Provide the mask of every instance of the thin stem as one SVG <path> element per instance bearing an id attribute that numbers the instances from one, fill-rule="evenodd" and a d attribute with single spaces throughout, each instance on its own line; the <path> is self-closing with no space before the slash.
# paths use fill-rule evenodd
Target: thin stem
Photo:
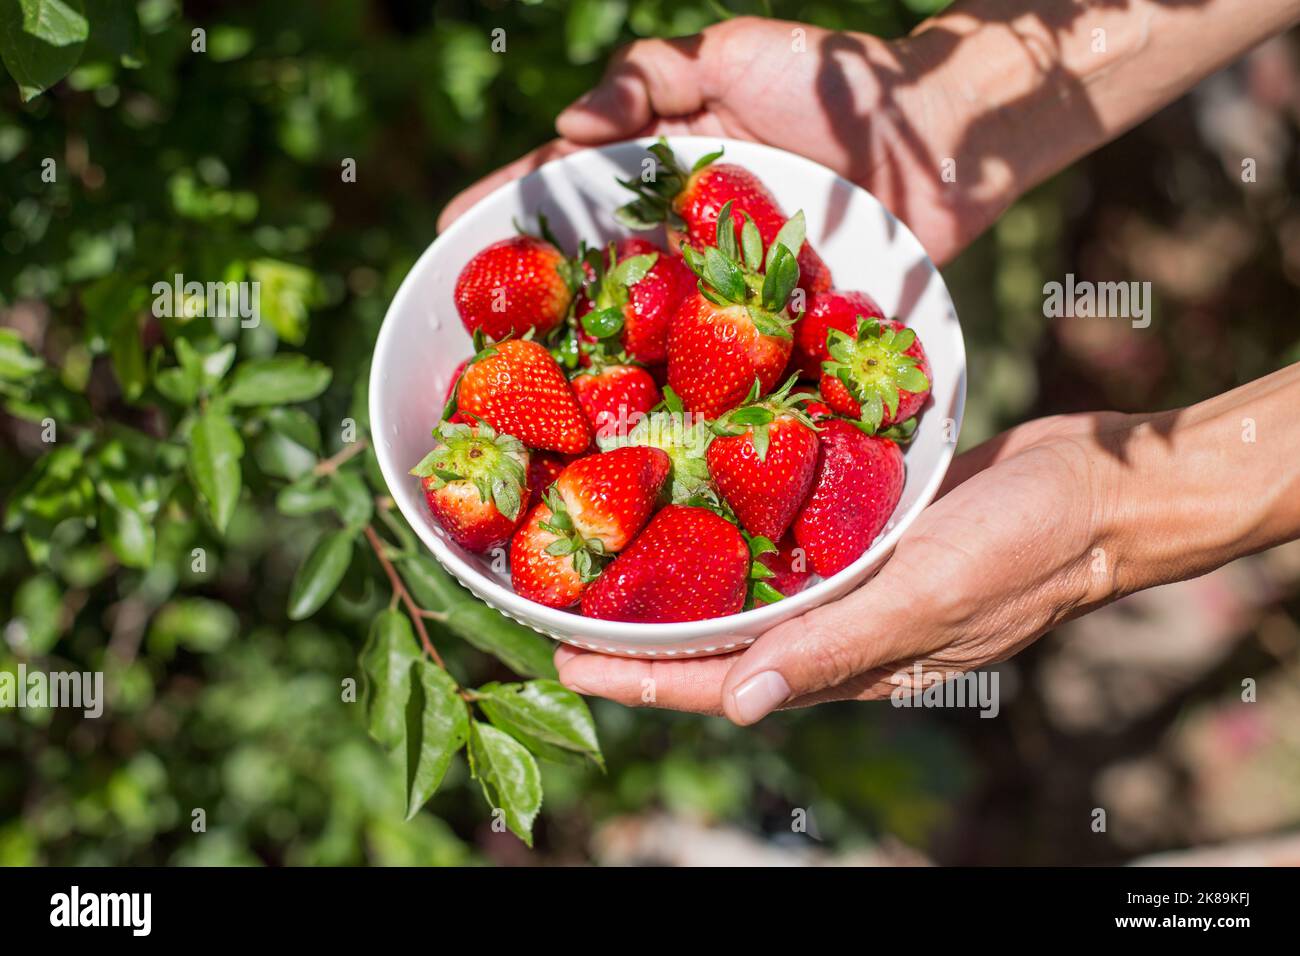
<path id="1" fill-rule="evenodd" d="M 446 665 L 431 641 L 424 624 L 424 618 L 428 612 L 416 605 L 387 554 L 383 541 L 371 525 L 367 525 L 364 530 L 365 535 L 388 578 L 395 594 L 399 595 L 412 621 L 424 649 L 438 666 L 446 670 Z"/>
<path id="2" fill-rule="evenodd" d="M 362 438 L 349 444 L 329 458 L 320 461 L 313 469 L 313 474 L 320 476 L 328 475 L 333 473 L 349 460 L 364 451 L 368 446 L 368 439 Z"/>

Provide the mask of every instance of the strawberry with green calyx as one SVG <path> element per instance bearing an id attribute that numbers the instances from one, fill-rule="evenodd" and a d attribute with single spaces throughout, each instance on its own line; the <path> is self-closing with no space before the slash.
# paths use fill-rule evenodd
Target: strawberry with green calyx
<path id="1" fill-rule="evenodd" d="M 667 357 L 667 341 L 672 318 L 681 301 L 694 292 L 695 278 L 680 256 L 668 254 L 647 240 L 633 237 L 611 243 L 603 257 L 598 250 L 586 250 L 583 262 L 587 283 L 575 306 L 584 365 L 589 355 L 622 356 L 645 365 L 663 364 Z"/>
<path id="2" fill-rule="evenodd" d="M 566 257 L 548 228 L 544 217 L 539 217 L 541 236 L 527 234 L 521 230 L 519 235 L 493 243 L 473 256 L 459 274 L 454 290 L 454 302 L 464 325 L 471 334 L 482 331 L 489 339 L 498 340 L 531 332 L 541 337 L 561 325 L 569 314 L 582 279 L 581 267 Z"/>
<path id="3" fill-rule="evenodd" d="M 530 514 L 511 545 L 512 580 L 517 593 L 551 607 L 567 607 L 576 602 L 588 584 L 597 578 L 611 555 L 625 548 L 649 518 L 668 469 L 667 455 L 655 448 L 628 448 L 582 458 L 569 464 L 543 495 L 543 501 Z"/>
<path id="4" fill-rule="evenodd" d="M 617 211 L 616 216 L 623 224 L 638 230 L 652 229 L 661 224 L 666 225 L 671 245 L 680 245 L 684 241 L 701 248 L 713 241 L 715 226 L 722 209 L 730 203 L 756 225 L 760 239 L 766 244 L 772 243 L 787 218 L 771 192 L 754 174 L 737 164 L 716 162 L 724 155 L 721 149 L 698 160 L 690 170 L 684 169 L 663 138 L 648 149 L 656 162 L 653 177 L 619 182 L 636 194 L 637 198 Z M 801 285 L 809 294 L 828 289 L 832 285 L 830 270 L 809 244 L 797 251 Z M 741 225 L 737 219 L 736 226 L 738 239 Z"/>
<path id="5" fill-rule="evenodd" d="M 804 590 L 811 582 L 813 570 L 803 549 L 799 547 L 793 536 L 788 533 L 774 550 L 759 555 L 758 560 L 771 572 L 771 576 L 765 579 L 765 583 L 784 597 L 790 597 Z"/>
<path id="6" fill-rule="evenodd" d="M 670 467 L 668 455 L 659 449 L 647 447 L 626 447 L 581 458 L 567 465 L 544 498 L 553 515 L 553 531 L 566 534 L 574 546 L 570 554 L 584 547 L 598 555 L 615 553 L 622 550 L 650 517 Z"/>
<path id="7" fill-rule="evenodd" d="M 870 433 L 910 419 L 921 409 L 930 391 L 929 363 L 915 332 L 896 321 L 859 318 L 855 336 L 832 327 L 828 332 L 829 360 L 823 363 L 820 390 L 827 405 L 839 414 L 858 421 L 863 429 Z"/>
<path id="8" fill-rule="evenodd" d="M 580 404 L 563 372 L 545 347 L 529 339 L 509 339 L 492 345 L 484 344 L 481 333 L 475 335 L 477 352 L 459 379 L 443 413 L 446 418 L 458 412 L 481 418 L 498 430 L 515 436 L 530 448 L 577 454 L 587 449 L 591 442 L 591 430 Z"/>
<path id="9" fill-rule="evenodd" d="M 555 553 L 565 549 L 560 545 L 566 540 L 562 534 L 553 530 L 553 513 L 544 501 L 532 509 L 510 542 L 509 554 L 512 585 L 517 595 L 552 608 L 566 608 L 577 604 L 590 580 L 579 571 L 579 563 L 571 553 Z M 595 572 L 595 563 L 584 549 L 592 566 L 587 569 L 589 574 Z"/>
<path id="10" fill-rule="evenodd" d="M 664 503 L 685 504 L 700 504 L 712 487 L 705 453 L 713 435 L 704 418 L 685 411 L 677 395 L 669 388 L 665 388 L 660 408 L 641 419 L 629 432 L 598 437 L 598 444 L 605 452 L 618 447 L 641 446 L 660 449 L 668 455 L 670 462 L 669 475 L 660 496 Z"/>
<path id="11" fill-rule="evenodd" d="M 527 481 L 529 491 L 528 508 L 532 508 L 542 501 L 544 493 L 555 481 L 570 462 L 569 458 L 553 452 L 535 451 L 530 454 Z"/>
<path id="12" fill-rule="evenodd" d="M 887 524 L 901 497 L 905 476 L 903 454 L 893 440 L 867 434 L 853 423 L 837 418 L 822 421 L 819 436 L 821 448 L 811 494 L 793 524 L 793 536 L 815 571 L 823 577 L 829 577 L 849 566 L 863 554 Z"/>
<path id="13" fill-rule="evenodd" d="M 518 525 L 528 500 L 527 477 L 529 465 L 529 452 L 518 439 L 498 432 L 481 420 L 473 424 L 442 423 L 433 433 L 438 443 L 409 473 L 421 478 L 428 505 L 435 518 L 457 544 L 472 552 L 483 552 L 506 543 Z"/>
<path id="14" fill-rule="evenodd" d="M 759 402 L 759 383 L 755 381 L 745 405 L 724 414 L 711 427 L 717 436 L 709 446 L 706 456 L 710 474 L 720 493 L 734 511 L 742 527 L 750 534 L 776 540 L 783 536 L 804 502 L 812 483 L 818 456 L 817 425 L 798 407 L 804 396 L 789 394 L 798 377 L 793 375 L 777 392 Z"/>
<path id="15" fill-rule="evenodd" d="M 827 333 L 833 327 L 850 334 L 856 332 L 858 318 L 886 319 L 885 313 L 874 299 L 865 292 L 857 291 L 828 290 L 808 296 L 805 312 L 793 329 L 794 342 L 791 363 L 805 377 L 815 380 L 820 378 L 823 362 L 830 358 L 827 348 Z"/>
<path id="16" fill-rule="evenodd" d="M 661 623 L 701 620 L 734 614 L 744 609 L 752 560 L 749 549 L 739 529 L 708 509 L 670 504 L 657 513 L 634 540 L 581 595 L 582 614 L 590 617 L 614 621 Z"/>
<path id="17" fill-rule="evenodd" d="M 607 364 L 599 362 L 577 372 L 571 379 L 571 385 L 598 441 L 601 437 L 616 434 L 624 434 L 661 400 L 661 393 L 653 378 L 645 368 L 632 364 Z"/>
<path id="18" fill-rule="evenodd" d="M 805 237 L 801 212 L 787 222 L 766 250 L 752 222 L 745 222 L 738 244 L 728 203 L 717 219 L 717 245 L 700 250 L 684 245 L 683 254 L 688 266 L 699 276 L 698 293 L 682 303 L 674 317 L 669 339 L 668 383 L 679 394 L 686 408 L 713 418 L 742 402 L 756 377 L 763 393 L 773 389 L 787 364 L 792 346 L 790 327 L 794 321 L 786 307 L 800 274 L 795 256 Z"/>

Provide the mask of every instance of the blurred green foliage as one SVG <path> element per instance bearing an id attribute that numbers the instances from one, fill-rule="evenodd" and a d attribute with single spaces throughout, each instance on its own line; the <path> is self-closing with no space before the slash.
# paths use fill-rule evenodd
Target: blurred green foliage
<path id="1" fill-rule="evenodd" d="M 460 757 L 425 810 L 406 823 L 404 768 L 368 739 L 363 700 L 340 699 L 375 619 L 389 604 L 389 586 L 360 529 L 379 527 L 415 598 L 435 610 L 466 599 L 412 548 L 399 518 L 372 510 L 369 491 L 382 494 L 371 455 L 360 453 L 335 470 L 349 419 L 364 439 L 366 360 L 387 304 L 410 265 L 433 237 L 437 212 L 457 189 L 550 137 L 555 113 L 594 83 L 612 47 L 640 36 L 688 35 L 727 12 L 721 3 L 684 0 L 498 0 L 488 3 L 315 0 L 178 4 L 177 0 L 62 0 L 73 20 L 49 25 L 48 49 L 6 49 L 5 66 L 18 82 L 0 91 L 0 396 L 0 491 L 8 509 L 0 549 L 0 668 L 103 669 L 111 691 L 106 716 L 89 722 L 68 711 L 29 709 L 0 713 L 0 863 L 445 864 L 524 859 L 496 832 Z M 957 717 L 917 719 L 886 708 L 832 707 L 770 719 L 757 729 L 594 703 L 606 768 L 540 761 L 547 799 L 536 828 L 538 859 L 583 860 L 593 829 L 616 814 L 656 807 L 789 837 L 791 808 L 811 809 L 816 837 L 843 848 L 891 835 L 933 846 L 981 776 Z M 964 445 L 1035 411 L 1180 402 L 1269 368 L 1298 343 L 1261 332 L 1261 347 L 1231 363 L 1201 349 L 1177 360 L 1153 337 L 1163 362 L 1141 382 L 1070 356 L 1043 326 L 1038 289 L 1090 238 L 1069 225 L 1106 196 L 1066 207 L 1087 167 L 1036 191 L 948 272 L 971 344 L 973 390 Z M 243 329 L 237 320 L 148 318 L 152 284 L 178 275 L 210 281 L 260 280 L 266 323 Z M 462 687 L 547 675 L 547 658 L 503 621 L 487 655 L 432 619 L 428 631 Z M 728 3 L 726 7 L 893 36 L 907 31 L 942 0 Z M 267 379 L 284 394 L 264 403 L 258 362 L 301 353 Z M 317 557 L 328 587 L 298 571 L 323 539 L 338 555 Z M 1221 198 L 1231 194 L 1203 151 L 1189 158 Z M 1274 330 L 1277 295 L 1240 320 Z M 0 32 L 21 21 L 26 0 L 0 0 Z M 1177 195 L 1152 200 L 1151 221 L 1170 221 Z M 490 52 L 492 30 L 506 30 L 507 54 Z M 37 87 L 75 63 L 68 76 L 40 96 Z M 1273 272 L 1240 281 L 1286 286 Z M 41 440 L 45 419 L 56 423 L 57 443 Z M 237 481 L 222 463 L 240 459 Z M 355 183 L 340 173 L 355 160 Z"/>

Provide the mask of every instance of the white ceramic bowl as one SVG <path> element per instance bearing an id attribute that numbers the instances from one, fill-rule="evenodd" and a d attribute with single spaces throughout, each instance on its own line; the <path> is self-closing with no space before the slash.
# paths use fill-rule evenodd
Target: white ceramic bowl
<path id="1" fill-rule="evenodd" d="M 513 234 L 515 220 L 532 228 L 540 211 L 570 252 L 581 237 L 598 246 L 627 232 L 612 219 L 612 211 L 631 197 L 615 180 L 637 177 L 649 140 L 625 142 L 568 155 L 496 190 L 466 213 L 429 246 L 406 277 L 389 308 L 377 340 L 371 371 L 369 400 L 372 431 L 385 480 L 404 517 L 442 565 L 477 596 L 506 615 L 549 636 L 586 649 L 627 656 L 672 657 L 720 653 L 743 647 L 774 625 L 854 590 L 882 564 L 903 532 L 936 494 L 954 453 L 965 400 L 966 372 L 963 337 L 946 285 L 914 235 L 867 192 L 810 160 L 776 149 L 740 141 L 701 137 L 676 137 L 669 144 L 686 165 L 723 145 L 726 160 L 749 167 L 770 187 L 787 212 L 805 211 L 808 237 L 831 268 L 838 288 L 864 290 L 917 331 L 932 366 L 933 395 L 906 456 L 906 484 L 891 523 L 863 556 L 831 580 L 818 580 L 794 597 L 731 617 L 686 623 L 646 624 L 601 621 L 536 604 L 513 593 L 507 573 L 494 572 L 489 561 L 454 545 L 429 514 L 417 479 L 407 473 L 428 452 L 444 394 L 455 366 L 471 353 L 471 343 L 453 304 L 454 281 L 469 258 L 490 243 Z M 663 234 L 648 236 L 663 245 Z"/>

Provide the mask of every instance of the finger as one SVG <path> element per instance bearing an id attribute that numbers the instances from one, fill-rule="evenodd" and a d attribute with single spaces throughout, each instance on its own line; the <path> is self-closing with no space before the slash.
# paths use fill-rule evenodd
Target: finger
<path id="1" fill-rule="evenodd" d="M 556 663 L 560 681 L 568 688 L 580 694 L 603 697 L 631 707 L 656 707 L 719 716 L 722 682 L 737 654 L 686 660 L 653 660 L 620 658 L 592 652 L 572 651 L 564 654 L 556 653 Z"/>
<path id="2" fill-rule="evenodd" d="M 599 143 L 632 136 L 659 117 L 681 117 L 697 112 L 704 104 L 704 48 L 708 43 L 706 34 L 670 40 L 642 40 L 625 47 L 616 53 L 601 82 L 559 114 L 555 125 L 562 137 L 580 143 Z"/>
<path id="3" fill-rule="evenodd" d="M 815 609 L 765 633 L 735 663 L 722 682 L 722 704 L 725 715 L 737 724 L 749 725 L 794 700 L 854 682 L 838 693 L 851 698 L 869 673 L 887 663 L 920 655 L 945 643 L 935 627 L 929 627 L 914 607 L 913 589 L 905 585 L 911 572 L 896 566 L 897 556 L 889 561 L 875 579 L 838 602 Z"/>
<path id="4" fill-rule="evenodd" d="M 442 231 L 472 206 L 501 185 L 524 176 L 551 160 L 574 152 L 584 147 L 561 140 L 554 140 L 530 152 L 524 156 L 486 176 L 455 196 L 444 208 L 438 219 L 438 231 Z"/>

